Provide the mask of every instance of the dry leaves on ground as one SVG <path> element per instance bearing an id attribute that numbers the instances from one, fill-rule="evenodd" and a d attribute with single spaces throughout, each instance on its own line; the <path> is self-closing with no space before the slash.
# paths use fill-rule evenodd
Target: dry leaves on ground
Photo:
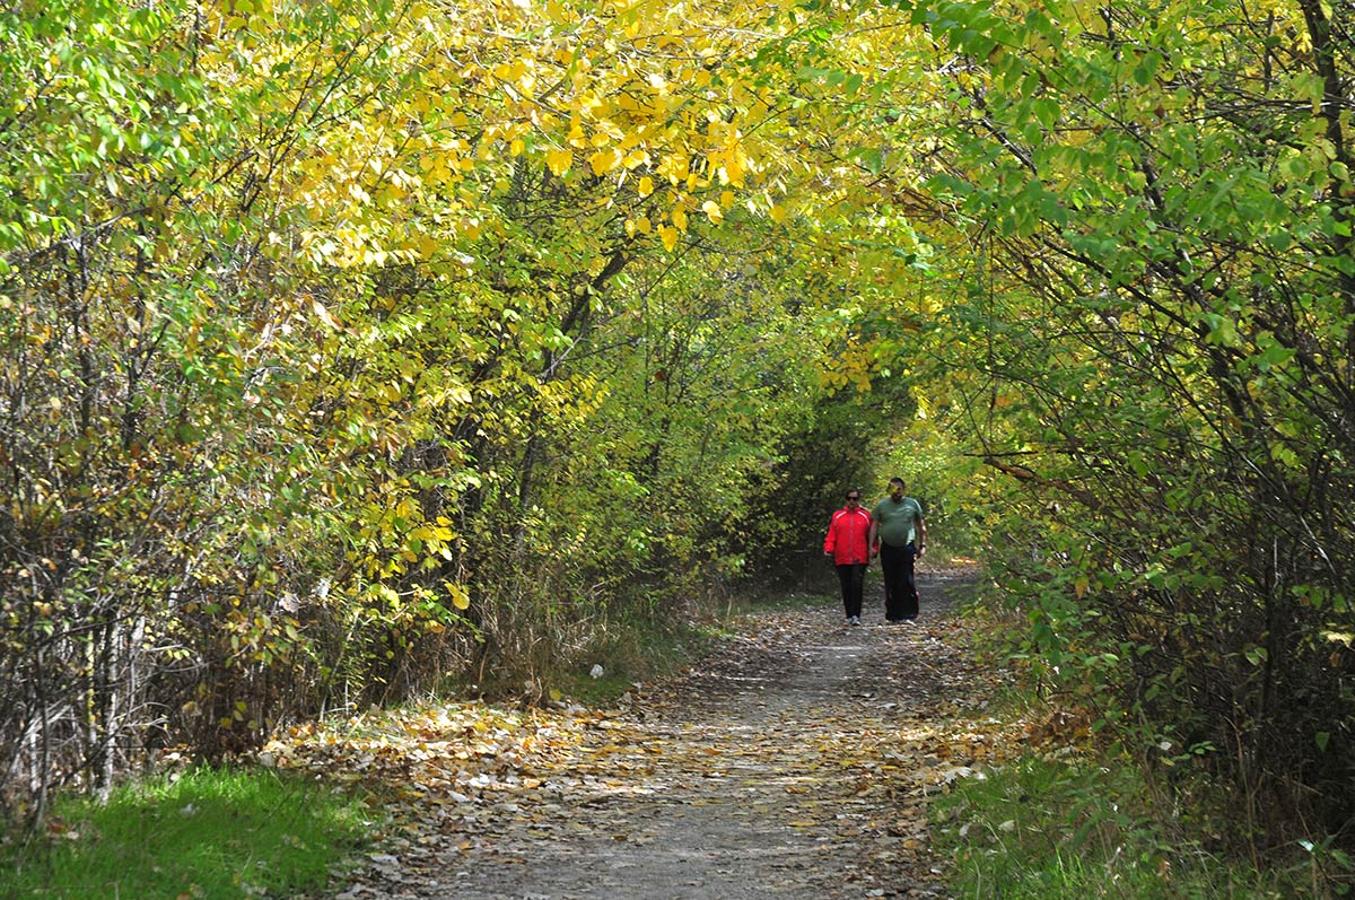
<path id="1" fill-rule="evenodd" d="M 703 896 L 717 883 L 723 897 L 805 893 L 893 896 L 941 893 L 943 864 L 928 851 L 928 802 L 937 792 L 1013 756 L 1048 724 L 1006 720 L 983 712 L 1005 675 L 979 665 L 967 650 L 967 623 L 933 610 L 917 625 L 843 628 L 821 607 L 748 617 L 738 635 L 677 679 L 633 689 L 618 709 L 599 711 L 566 704 L 519 712 L 472 701 L 369 714 L 338 724 L 304 726 L 268 744 L 260 758 L 272 765 L 375 786 L 392 799 L 395 826 L 345 890 L 345 896 L 437 896 L 453 889 L 461 897 L 550 892 L 552 896 L 645 895 L 644 885 L 669 884 L 673 896 Z"/>

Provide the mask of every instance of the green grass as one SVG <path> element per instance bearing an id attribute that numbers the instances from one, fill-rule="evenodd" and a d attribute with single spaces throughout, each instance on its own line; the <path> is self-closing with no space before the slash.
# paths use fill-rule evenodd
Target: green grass
<path id="1" fill-rule="evenodd" d="M 738 634 L 737 620 L 745 616 L 793 610 L 837 602 L 824 595 L 780 592 L 742 595 L 711 610 L 699 620 L 675 624 L 640 618 L 618 624 L 568 671 L 555 673 L 551 685 L 564 696 L 590 706 L 604 706 L 614 702 L 638 681 L 645 681 L 671 674 L 710 652 L 717 643 Z M 589 673 L 593 662 L 603 665 L 604 674 L 595 680 Z"/>
<path id="2" fill-rule="evenodd" d="M 780 592 L 769 594 L 754 594 L 735 600 L 725 611 L 725 615 L 735 617 L 742 615 L 798 610 L 813 607 L 831 606 L 836 608 L 841 602 L 837 595 L 814 591 L 815 592 Z M 868 588 L 872 586 L 879 587 L 868 582 Z"/>
<path id="3" fill-rule="evenodd" d="M 953 859 L 952 887 L 958 896 L 1018 898 L 1259 898 L 1303 895 L 1314 887 L 1303 874 L 1293 869 L 1263 873 L 1242 862 L 1212 856 L 1184 834 L 1181 825 L 1153 808 L 1137 770 L 1131 764 L 1103 764 L 1075 758 L 1052 759 L 1031 756 L 987 773 L 985 779 L 967 778 L 934 805 L 936 846 Z"/>
<path id="4" fill-rule="evenodd" d="M 287 896 L 324 887 L 331 869 L 362 843 L 370 815 L 362 802 L 305 781 L 255 769 L 198 769 L 174 779 L 159 777 L 121 787 L 102 806 L 88 799 L 70 798 L 56 804 L 46 837 L 0 847 L 0 897 L 137 898 L 233 898 L 251 896 Z"/>
<path id="5" fill-rule="evenodd" d="M 589 706 L 605 706 L 614 702 L 638 681 L 645 681 L 671 673 L 707 652 L 720 637 L 719 629 L 702 624 L 664 625 L 657 623 L 636 622 L 615 628 L 605 640 L 597 642 L 571 669 L 556 674 L 552 682 L 563 695 Z M 595 679 L 589 674 L 593 663 L 603 665 L 603 676 Z"/>

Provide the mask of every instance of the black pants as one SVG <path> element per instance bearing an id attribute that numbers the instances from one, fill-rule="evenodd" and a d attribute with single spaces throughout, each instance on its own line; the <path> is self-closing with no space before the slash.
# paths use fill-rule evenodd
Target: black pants
<path id="1" fill-rule="evenodd" d="M 887 620 L 894 621 L 917 618 L 919 610 L 919 597 L 916 589 L 915 574 L 915 560 L 916 552 L 914 543 L 910 542 L 907 546 L 900 547 L 882 543 L 880 547 L 880 557 L 884 584 Z"/>
<path id="2" fill-rule="evenodd" d="M 866 564 L 835 565 L 839 577 L 846 616 L 850 618 L 861 614 L 863 603 L 863 587 Z"/>

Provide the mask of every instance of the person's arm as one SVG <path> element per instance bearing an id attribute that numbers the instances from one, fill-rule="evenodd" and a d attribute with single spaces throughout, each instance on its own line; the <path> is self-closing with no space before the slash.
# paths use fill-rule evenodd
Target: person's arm
<path id="1" fill-rule="evenodd" d="M 873 559 L 878 553 L 878 524 L 876 518 L 872 515 L 868 536 L 868 546 L 870 555 Z"/>
<path id="2" fill-rule="evenodd" d="M 927 537 L 925 518 L 919 513 L 916 518 L 918 526 L 918 534 L 917 555 L 920 556 L 924 555 Z"/>
<path id="3" fill-rule="evenodd" d="M 824 555 L 832 558 L 836 543 L 836 518 L 830 518 L 830 522 L 824 544 Z"/>

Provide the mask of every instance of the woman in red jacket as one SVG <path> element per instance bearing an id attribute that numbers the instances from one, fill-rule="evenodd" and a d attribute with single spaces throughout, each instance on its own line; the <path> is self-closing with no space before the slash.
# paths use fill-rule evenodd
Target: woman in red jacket
<path id="1" fill-rule="evenodd" d="M 864 574 L 870 559 L 868 538 L 871 525 L 871 515 L 860 504 L 860 490 L 855 488 L 847 491 L 845 506 L 832 514 L 824 546 L 825 555 L 832 558 L 839 576 L 848 625 L 859 625 L 862 607 Z"/>

